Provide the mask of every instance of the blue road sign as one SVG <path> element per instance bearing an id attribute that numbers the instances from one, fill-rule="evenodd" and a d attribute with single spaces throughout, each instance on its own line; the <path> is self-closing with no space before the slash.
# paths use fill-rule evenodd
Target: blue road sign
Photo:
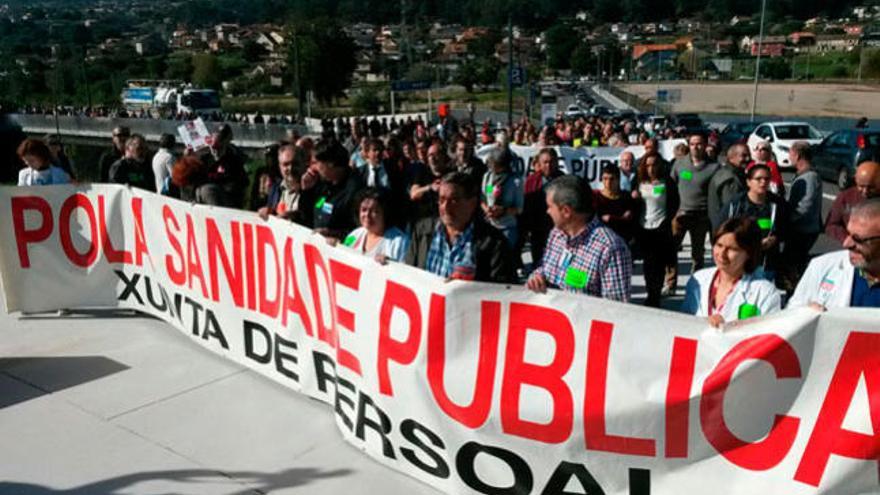
<path id="1" fill-rule="evenodd" d="M 522 66 L 512 67 L 509 74 L 511 85 L 515 87 L 520 87 L 525 84 L 526 76 L 525 70 Z"/>
<path id="2" fill-rule="evenodd" d="M 399 80 L 391 82 L 391 90 L 397 92 L 414 91 L 431 89 L 432 81 L 428 80 L 411 81 Z"/>

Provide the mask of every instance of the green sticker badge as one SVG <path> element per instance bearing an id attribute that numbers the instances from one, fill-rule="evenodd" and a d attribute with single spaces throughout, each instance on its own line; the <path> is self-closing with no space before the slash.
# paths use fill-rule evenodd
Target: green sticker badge
<path id="1" fill-rule="evenodd" d="M 689 170 L 682 170 L 680 176 L 684 181 L 689 181 L 693 179 L 693 172 Z"/>
<path id="2" fill-rule="evenodd" d="M 655 196 L 661 196 L 666 192 L 666 188 L 665 184 L 661 184 L 659 185 L 655 185 L 653 188 L 653 192 Z"/>
<path id="3" fill-rule="evenodd" d="M 566 270 L 564 283 L 569 286 L 576 289 L 583 289 L 587 285 L 589 278 L 588 274 L 584 271 L 571 267 Z"/>
<path id="4" fill-rule="evenodd" d="M 745 303 L 740 306 L 738 312 L 738 319 L 743 320 L 755 317 L 760 315 L 760 310 L 755 304 Z"/>
<path id="5" fill-rule="evenodd" d="M 591 145 L 592 143 L 592 147 L 598 147 L 599 145 L 600 144 L 598 139 L 593 139 Z"/>
<path id="6" fill-rule="evenodd" d="M 494 190 L 494 186 L 492 184 L 488 184 L 486 187 L 486 194 L 488 195 L 492 195 Z"/>
<path id="7" fill-rule="evenodd" d="M 323 208 L 323 207 L 326 202 L 327 197 L 321 197 L 315 204 L 315 209 L 319 209 Z"/>
<path id="8" fill-rule="evenodd" d="M 354 245 L 356 241 L 356 237 L 353 235 L 348 235 L 343 241 L 343 245 L 349 247 L 350 247 Z"/>
<path id="9" fill-rule="evenodd" d="M 773 220 L 770 218 L 758 218 L 757 220 L 757 224 L 760 228 L 762 230 L 770 230 L 773 226 Z"/>

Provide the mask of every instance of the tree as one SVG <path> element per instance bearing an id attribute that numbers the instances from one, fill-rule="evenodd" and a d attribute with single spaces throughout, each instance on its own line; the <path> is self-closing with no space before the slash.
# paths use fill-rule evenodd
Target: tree
<path id="1" fill-rule="evenodd" d="M 289 70 L 294 81 L 299 76 L 299 96 L 304 97 L 306 90 L 311 90 L 320 102 L 327 104 L 334 98 L 343 96 L 346 89 L 350 87 L 353 73 L 356 66 L 356 47 L 353 40 L 346 34 L 336 22 L 327 18 L 320 18 L 311 22 L 292 26 L 293 37 L 288 52 Z"/>
<path id="2" fill-rule="evenodd" d="M 376 88 L 368 86 L 361 89 L 354 94 L 352 101 L 353 110 L 356 114 L 363 115 L 374 115 L 378 113 L 383 103 Z"/>
<path id="3" fill-rule="evenodd" d="M 763 78 L 780 80 L 790 78 L 791 76 L 791 66 L 786 59 L 780 57 L 776 58 L 770 58 L 762 59 L 760 70 Z"/>
<path id="4" fill-rule="evenodd" d="M 862 71 L 863 77 L 872 78 L 880 78 L 880 50 L 873 50 L 865 49 L 865 54 L 862 61 Z"/>
<path id="5" fill-rule="evenodd" d="M 168 57 L 167 66 L 165 73 L 165 77 L 169 79 L 176 79 L 185 81 L 189 81 L 191 79 L 193 72 L 193 58 L 190 54 L 180 53 Z"/>
<path id="6" fill-rule="evenodd" d="M 574 51 L 578 44 L 579 35 L 575 32 L 573 28 L 567 24 L 561 23 L 557 23 L 545 32 L 547 51 L 547 59 L 549 68 L 557 70 L 569 69 L 571 65 L 571 58 Z"/>
<path id="7" fill-rule="evenodd" d="M 203 53 L 193 55 L 192 60 L 193 71 L 192 76 L 192 81 L 197 87 L 219 89 L 222 81 L 222 77 L 217 59 L 214 55 Z"/>
<path id="8" fill-rule="evenodd" d="M 246 60 L 253 62 L 258 60 L 265 56 L 267 52 L 265 48 L 261 45 L 252 39 L 247 41 L 243 44 L 242 49 L 243 55 Z"/>
<path id="9" fill-rule="evenodd" d="M 468 93 L 473 92 L 474 85 L 476 85 L 479 80 L 477 62 L 469 60 L 461 64 L 456 71 L 453 79 L 454 83 L 463 86 Z"/>

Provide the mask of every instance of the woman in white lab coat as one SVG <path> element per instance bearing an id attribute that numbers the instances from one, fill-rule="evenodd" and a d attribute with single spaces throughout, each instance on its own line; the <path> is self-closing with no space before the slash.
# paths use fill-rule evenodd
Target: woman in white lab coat
<path id="1" fill-rule="evenodd" d="M 707 317 L 711 326 L 720 327 L 723 323 L 781 311 L 781 298 L 775 285 L 754 273 L 761 259 L 761 234 L 760 229 L 754 219 L 747 217 L 729 218 L 716 231 L 714 236 L 713 255 L 716 266 L 698 271 L 692 276 L 687 285 L 682 311 L 698 316 Z"/>

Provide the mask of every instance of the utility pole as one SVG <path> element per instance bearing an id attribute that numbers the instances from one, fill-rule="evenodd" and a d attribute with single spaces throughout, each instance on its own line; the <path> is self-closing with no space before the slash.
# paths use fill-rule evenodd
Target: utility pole
<path id="1" fill-rule="evenodd" d="M 512 17 L 510 14 L 508 17 L 508 91 L 508 128 L 512 128 L 513 124 L 513 47 L 513 36 Z"/>
<path id="2" fill-rule="evenodd" d="M 299 68 L 298 32 L 295 28 L 293 32 L 294 66 L 294 83 L 296 90 L 297 110 L 296 114 L 302 118 L 302 94 Z"/>
<path id="3" fill-rule="evenodd" d="M 750 122 L 754 122 L 757 101 L 759 80 L 760 76 L 760 64 L 762 49 L 766 4 L 766 0 L 762 0 L 761 16 L 760 21 L 757 56 L 756 60 L 754 86 L 752 107 L 751 108 Z"/>
<path id="4" fill-rule="evenodd" d="M 861 83 L 862 77 L 862 68 L 863 56 L 862 58 L 864 46 L 859 46 L 859 62 L 858 69 L 857 74 L 858 72 L 857 79 L 859 83 Z"/>

